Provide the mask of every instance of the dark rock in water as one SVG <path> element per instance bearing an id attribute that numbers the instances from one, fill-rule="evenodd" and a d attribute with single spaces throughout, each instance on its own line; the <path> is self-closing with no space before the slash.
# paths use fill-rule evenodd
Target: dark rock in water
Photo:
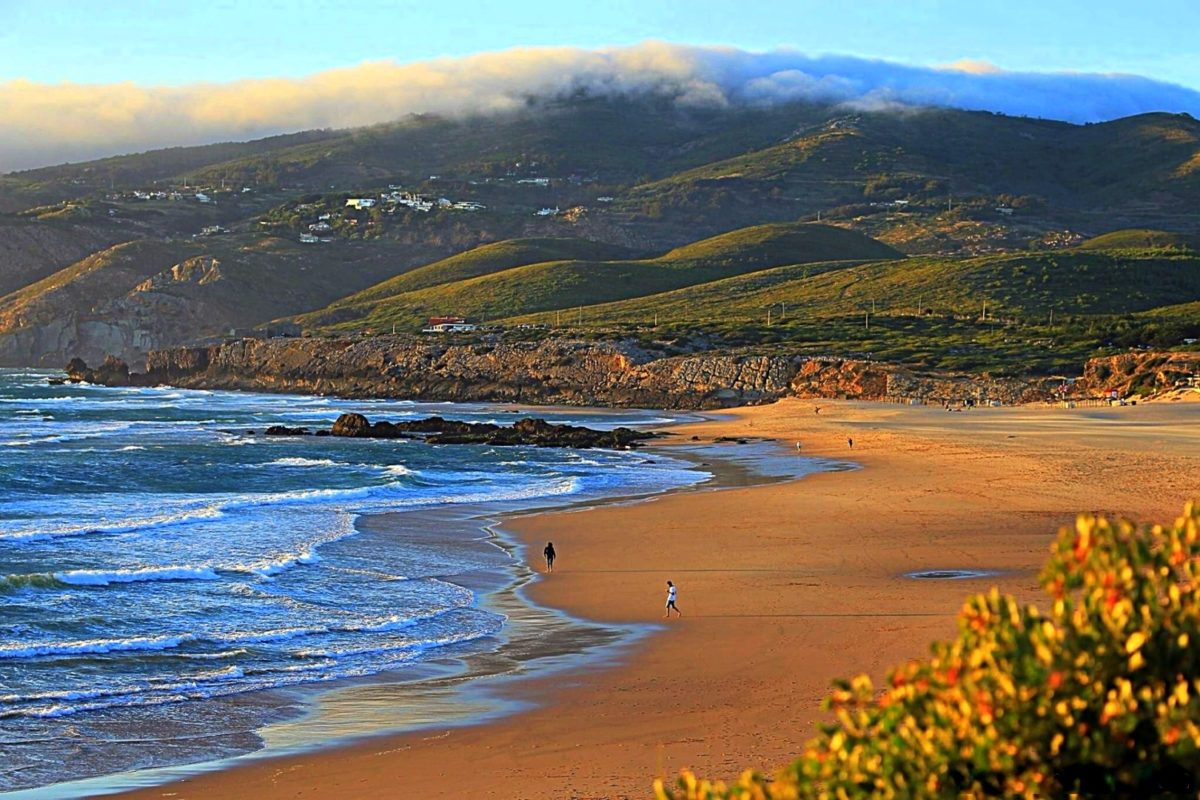
<path id="1" fill-rule="evenodd" d="M 326 437 L 331 435 L 330 431 L 322 429 L 317 431 L 315 435 L 319 437 Z"/>
<path id="2" fill-rule="evenodd" d="M 245 430 L 245 435 L 251 436 L 255 436 L 256 434 L 255 430 Z"/>
<path id="3" fill-rule="evenodd" d="M 268 436 L 305 436 L 312 435 L 311 431 L 304 427 L 289 427 L 281 425 L 275 425 L 267 428 L 264 433 Z"/>
<path id="4" fill-rule="evenodd" d="M 365 416 L 355 413 L 345 413 L 340 415 L 334 423 L 330 432 L 333 436 L 360 437 L 370 435 L 371 425 Z"/>
<path id="5" fill-rule="evenodd" d="M 100 366 L 91 370 L 81 358 L 72 358 L 66 368 L 68 379 L 74 382 L 82 381 L 95 384 L 119 387 L 133 385 L 128 364 L 115 356 L 109 355 Z"/>
<path id="6" fill-rule="evenodd" d="M 64 378 L 47 378 L 47 384 L 55 386 L 64 385 L 68 380 Z"/>
<path id="7" fill-rule="evenodd" d="M 487 423 L 471 423 L 435 417 L 394 423 L 383 421 L 372 424 L 363 415 L 352 413 L 339 416 L 330 431 L 330 435 L 357 438 L 412 438 L 423 435 L 426 442 L 437 444 L 485 444 L 501 446 L 532 445 L 544 447 L 603 448 L 626 449 L 637 446 L 638 441 L 653 438 L 656 434 L 618 428 L 612 431 L 601 431 L 578 426 L 558 425 L 536 418 L 525 418 L 508 427 Z"/>

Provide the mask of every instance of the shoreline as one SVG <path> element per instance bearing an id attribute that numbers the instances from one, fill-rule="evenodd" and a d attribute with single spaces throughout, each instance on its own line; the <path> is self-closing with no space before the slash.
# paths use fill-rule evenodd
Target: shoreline
<path id="1" fill-rule="evenodd" d="M 354 745 L 381 737 L 420 733 L 432 727 L 476 726 L 512 716 L 535 705 L 510 684 L 562 674 L 574 674 L 616 666 L 639 641 L 653 633 L 653 626 L 593 622 L 531 600 L 526 591 L 539 574 L 532 560 L 516 557 L 525 545 L 508 529 L 509 522 L 523 517 L 637 503 L 666 495 L 758 484 L 787 479 L 758 468 L 771 445 L 700 444 L 671 437 L 658 440 L 653 449 L 638 451 L 643 458 L 654 453 L 687 465 L 699 477 L 694 483 L 650 491 L 639 491 L 556 503 L 546 498 L 524 508 L 511 501 L 494 507 L 466 504 L 435 509 L 381 511 L 358 514 L 355 524 L 360 534 L 377 535 L 403 530 L 403 539 L 432 537 L 434 531 L 457 530 L 446 546 L 502 550 L 512 561 L 443 578 L 476 594 L 478 605 L 508 618 L 498 646 L 481 650 L 468 643 L 407 667 L 326 685 L 319 683 L 275 691 L 295 710 L 259 728 L 262 746 L 244 753 L 210 760 L 127 771 L 2 793 L 6 797 L 45 797 L 108 796 L 283 757 L 296 757 Z M 691 416 L 658 428 L 695 423 L 700 418 Z M 821 459 L 804 458 L 804 465 L 821 470 Z"/>
<path id="2" fill-rule="evenodd" d="M 787 762 L 810 736 L 829 678 L 865 670 L 878 678 L 885 666 L 922 654 L 929 641 L 951 634 L 954 614 L 965 595 L 994 583 L 1026 600 L 1036 596 L 1034 576 L 1056 527 L 1104 497 L 1109 508 L 1147 519 L 1176 514 L 1186 497 L 1200 492 L 1186 476 L 1197 472 L 1195 412 L 1164 422 L 1171 440 L 1154 443 L 1178 465 L 1113 473 L 1108 459 L 1072 459 L 1046 446 L 1070 442 L 1096 453 L 1095 428 L 1121 422 L 1105 443 L 1141 455 L 1138 467 L 1153 467 L 1143 436 L 1126 408 L 1074 414 L 1042 409 L 989 409 L 962 416 L 886 405 L 822 401 L 826 416 L 810 416 L 813 401 L 785 401 L 674 430 L 714 435 L 726 430 L 749 436 L 803 434 L 805 455 L 844 455 L 843 433 L 852 430 L 865 469 L 843 475 L 811 474 L 806 480 L 719 492 L 689 491 L 626 504 L 519 516 L 506 525 L 528 548 L 551 532 L 560 548 L 559 572 L 526 587 L 533 601 L 599 622 L 643 623 L 656 619 L 660 601 L 656 578 L 633 577 L 649 572 L 687 575 L 679 601 L 688 617 L 632 647 L 628 659 L 611 668 L 570 675 L 568 680 L 531 679 L 517 692 L 538 699 L 537 707 L 497 722 L 447 730 L 438 735 L 400 734 L 298 756 L 284 756 L 133 793 L 127 796 L 235 797 L 251 790 L 266 797 L 332 797 L 377 790 L 399 779 L 431 796 L 454 796 L 489 789 L 501 796 L 554 797 L 583 786 L 608 787 L 597 796 L 646 796 L 651 781 L 686 766 L 728 778 L 744 767 L 772 768 Z M 795 549 L 781 536 L 764 536 L 746 522 L 764 514 L 794 523 L 797 515 L 816 522 L 802 550 L 818 556 L 802 570 L 780 557 Z M 757 541 L 728 553 L 711 540 L 680 552 L 689 537 L 718 518 Z M 929 569 L 1000 568 L 983 580 L 922 581 L 904 577 L 914 566 Z M 843 525 L 849 520 L 873 546 L 850 560 Z M 716 663 L 697 663 L 682 630 L 700 639 Z M 1009 535 L 976 542 L 962 524 L 973 519 L 981 532 L 992 527 Z M 638 541 L 644 569 L 630 569 L 623 541 Z M 914 519 L 889 526 L 878 520 L 883 510 L 912 512 Z M 1142 406 L 1137 416 L 1180 416 L 1178 408 Z M 672 559 L 696 560 L 685 568 L 665 566 L 661 539 Z M 1000 458 L 1019 474 L 1007 476 L 990 468 Z M 995 498 L 1022 499 L 1024 507 L 996 507 Z M 1005 432 L 1032 420 L 1034 436 Z M 773 507 L 777 502 L 801 498 L 804 509 Z M 963 428 L 984 436 L 977 444 L 962 441 Z M 563 538 L 563 526 L 587 528 Z"/>

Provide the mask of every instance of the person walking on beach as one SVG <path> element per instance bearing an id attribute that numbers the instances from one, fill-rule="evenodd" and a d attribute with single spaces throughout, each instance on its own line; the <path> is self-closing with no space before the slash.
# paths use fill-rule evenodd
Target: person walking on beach
<path id="1" fill-rule="evenodd" d="M 849 449 L 853 450 L 853 440 L 852 438 L 848 438 L 848 443 Z"/>
<path id="2" fill-rule="evenodd" d="M 547 572 L 552 574 L 554 561 L 556 557 L 556 552 L 552 542 L 548 542 L 543 552 L 546 562 Z"/>
<path id="3" fill-rule="evenodd" d="M 677 587 L 668 579 L 667 584 L 666 612 L 664 615 L 665 618 L 669 617 L 671 610 L 673 610 L 681 617 L 682 615 L 676 604 L 677 592 Z"/>

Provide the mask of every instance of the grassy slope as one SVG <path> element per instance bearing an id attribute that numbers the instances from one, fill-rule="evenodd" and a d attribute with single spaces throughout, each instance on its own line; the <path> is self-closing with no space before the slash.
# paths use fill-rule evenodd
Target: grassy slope
<path id="1" fill-rule="evenodd" d="M 926 313 L 971 315 L 982 314 L 985 301 L 990 316 L 1040 319 L 1049 314 L 1108 315 L 1142 311 L 1200 299 L 1200 254 L 1150 249 L 1139 251 L 1064 251 L 999 255 L 964 259 L 921 258 L 860 264 L 817 264 L 784 266 L 652 296 L 645 296 L 585 309 L 585 316 L 598 323 L 643 322 L 657 314 L 660 321 L 687 324 L 726 324 L 764 319 L 767 307 L 785 302 L 792 316 L 819 317 L 860 314 L 874 306 L 877 313 L 915 313 L 919 305 Z M 521 321 L 548 321 L 549 315 L 524 316 Z"/>
<path id="2" fill-rule="evenodd" d="M 357 305 L 433 286 L 451 283 L 535 263 L 566 260 L 605 260 L 627 258 L 635 254 L 620 246 L 573 238 L 531 238 L 507 240 L 484 245 L 407 272 L 347 297 L 336 305 Z"/>
<path id="3" fill-rule="evenodd" d="M 632 188 L 625 198 L 625 209 L 702 216 L 718 209 L 798 214 L 842 205 L 896 199 L 945 203 L 947 197 L 1012 195 L 1042 198 L 1048 205 L 1027 213 L 1043 216 L 1088 208 L 1151 205 L 1184 206 L 1200 194 L 1200 123 L 1184 115 L 1150 114 L 1089 126 L 944 109 L 932 109 L 906 114 L 882 113 L 847 114 L 842 121 L 798 131 L 790 140 L 680 172 Z"/>
<path id="4" fill-rule="evenodd" d="M 1097 236 L 1081 243 L 1079 249 L 1104 250 L 1162 248 L 1170 248 L 1200 250 L 1200 237 L 1164 231 L 1148 229 L 1124 229 Z"/>
<path id="5" fill-rule="evenodd" d="M 804 224 L 775 224 L 743 229 L 678 248 L 654 259 L 592 261 L 572 260 L 532 264 L 453 283 L 434 286 L 385 299 L 362 309 L 364 315 L 339 320 L 336 329 L 383 328 L 394 324 L 410 329 L 432 314 L 452 313 L 485 320 L 544 310 L 570 309 L 576 306 L 653 294 L 784 264 L 845 259 L 863 260 L 901 257 L 895 250 L 853 232 L 828 226 Z"/>

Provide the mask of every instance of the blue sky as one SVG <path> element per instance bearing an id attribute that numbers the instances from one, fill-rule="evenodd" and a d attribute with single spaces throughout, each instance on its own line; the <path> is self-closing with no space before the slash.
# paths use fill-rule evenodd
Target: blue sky
<path id="1" fill-rule="evenodd" d="M 838 53 L 926 66 L 973 58 L 1016 71 L 1128 72 L 1200 89 L 1200 3 L 1196 0 L 1010 0 L 1001 3 L 990 0 L 741 0 L 737 2 L 706 0 L 574 0 L 487 2 L 472 0 L 373 1 L 191 0 L 0 0 L 0 81 L 22 78 L 39 83 L 69 82 L 168 85 L 279 76 L 296 77 L 371 60 L 392 59 L 402 63 L 530 45 L 570 45 L 589 48 L 630 44 L 650 39 L 692 44 L 722 44 L 756 51 L 786 46 L 811 55 Z"/>

